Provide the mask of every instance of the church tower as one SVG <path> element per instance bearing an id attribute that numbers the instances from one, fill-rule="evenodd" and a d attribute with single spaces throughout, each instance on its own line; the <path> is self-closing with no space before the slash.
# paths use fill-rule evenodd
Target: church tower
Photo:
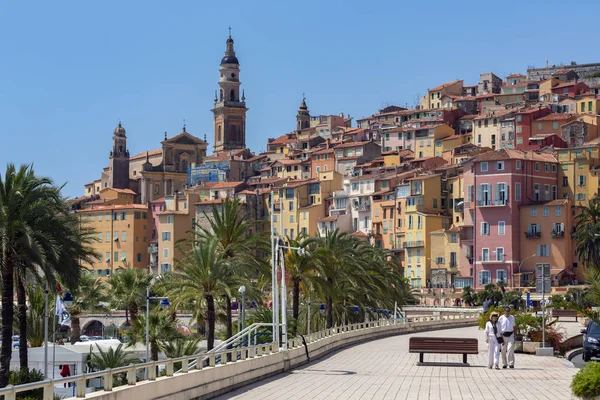
<path id="1" fill-rule="evenodd" d="M 240 70 L 239 63 L 234 50 L 234 42 L 230 34 L 226 42 L 226 50 L 220 64 L 220 68 L 219 93 L 215 92 L 214 105 L 212 111 L 214 115 L 214 152 L 236 149 L 242 149 L 246 147 L 245 140 L 246 133 L 245 129 L 246 111 L 245 97 L 243 91 L 240 98 L 240 85 L 239 74 Z"/>
<path id="2" fill-rule="evenodd" d="M 296 116 L 297 122 L 297 131 L 299 131 L 303 129 L 310 128 L 310 114 L 307 107 L 304 96 L 303 99 L 298 111 L 297 118 Z"/>
<path id="3" fill-rule="evenodd" d="M 129 166 L 130 156 L 127 147 L 126 131 L 125 131 L 120 122 L 113 132 L 113 147 L 110 153 L 109 178 L 108 187 L 120 189 L 129 189 Z"/>

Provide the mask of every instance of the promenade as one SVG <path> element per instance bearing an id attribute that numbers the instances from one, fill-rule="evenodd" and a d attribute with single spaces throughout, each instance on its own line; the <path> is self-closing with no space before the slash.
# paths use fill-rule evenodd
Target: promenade
<path id="1" fill-rule="evenodd" d="M 470 367 L 448 364 L 462 361 L 461 355 L 425 355 L 425 362 L 448 363 L 444 365 L 417 366 L 418 354 L 408 354 L 409 335 L 403 335 L 376 340 L 350 347 L 296 369 L 222 395 L 219 399 L 393 399 L 460 400 L 464 399 L 549 400 L 563 400 L 572 398 L 569 386 L 573 375 L 578 371 L 565 359 L 516 354 L 516 369 L 487 370 L 487 350 L 483 332 L 473 327 L 415 334 L 421 336 L 471 337 L 479 338 L 479 355 L 469 355 Z"/>

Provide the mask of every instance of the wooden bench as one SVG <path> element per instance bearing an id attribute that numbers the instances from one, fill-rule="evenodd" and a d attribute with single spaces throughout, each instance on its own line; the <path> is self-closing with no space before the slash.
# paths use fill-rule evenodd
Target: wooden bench
<path id="1" fill-rule="evenodd" d="M 577 323 L 578 319 L 577 311 L 573 310 L 557 309 L 552 309 L 552 318 L 557 318 L 558 321 L 560 317 L 567 317 L 574 318 Z"/>
<path id="2" fill-rule="evenodd" d="M 467 354 L 478 354 L 478 340 L 475 338 L 453 338 L 431 337 L 410 337 L 409 342 L 409 353 L 419 353 L 419 363 L 423 363 L 424 353 L 437 354 L 463 354 L 463 364 L 467 364 Z"/>

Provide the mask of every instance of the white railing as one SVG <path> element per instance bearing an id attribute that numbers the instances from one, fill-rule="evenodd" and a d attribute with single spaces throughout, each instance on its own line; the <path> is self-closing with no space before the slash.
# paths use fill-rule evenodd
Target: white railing
<path id="1" fill-rule="evenodd" d="M 209 353 L 202 353 L 195 355 L 148 362 L 95 372 L 76 375 L 70 377 L 36 382 L 15 386 L 10 385 L 0 390 L 0 395 L 4 396 L 4 400 L 15 400 L 17 395 L 22 392 L 37 389 L 43 389 L 43 400 L 53 400 L 55 385 L 68 384 L 75 385 L 75 397 L 80 398 L 86 398 L 86 380 L 97 378 L 102 378 L 104 391 L 109 392 L 113 391 L 114 374 L 126 374 L 128 386 L 133 386 L 143 381 L 155 381 L 157 377 L 157 370 L 159 366 L 165 366 L 165 376 L 170 377 L 188 373 L 191 369 L 200 370 L 204 369 L 204 361 L 208 360 L 208 368 L 222 366 L 232 362 L 239 362 L 276 353 L 287 349 L 280 349 L 276 343 L 269 343 L 249 346 L 241 348 L 223 349 Z M 416 324 L 446 320 L 462 320 L 479 318 L 479 314 L 471 313 L 463 313 L 455 315 L 429 316 L 389 319 L 383 319 L 329 328 L 300 337 L 290 339 L 287 344 L 288 350 L 297 348 L 336 335 L 362 330 L 394 325 Z M 146 379 L 138 381 L 138 371 L 145 371 Z M 173 364 L 182 362 L 182 368 L 176 374 Z M 248 334 L 242 331 L 238 339 Z M 257 324 L 271 326 L 273 324 Z M 257 325 L 254 329 L 261 327 Z"/>

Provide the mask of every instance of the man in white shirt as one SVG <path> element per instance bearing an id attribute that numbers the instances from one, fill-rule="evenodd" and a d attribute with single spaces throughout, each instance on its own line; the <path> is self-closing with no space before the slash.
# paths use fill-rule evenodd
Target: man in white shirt
<path id="1" fill-rule="evenodd" d="M 502 345 L 501 352 L 503 366 L 502 368 L 506 369 L 508 365 L 510 368 L 514 368 L 514 340 L 515 318 L 514 316 L 510 314 L 511 310 L 510 307 L 504 307 L 504 314 L 499 318 L 498 323 L 500 326 L 502 334 L 504 338 L 504 344 Z M 508 357 L 506 356 L 508 351 Z"/>

